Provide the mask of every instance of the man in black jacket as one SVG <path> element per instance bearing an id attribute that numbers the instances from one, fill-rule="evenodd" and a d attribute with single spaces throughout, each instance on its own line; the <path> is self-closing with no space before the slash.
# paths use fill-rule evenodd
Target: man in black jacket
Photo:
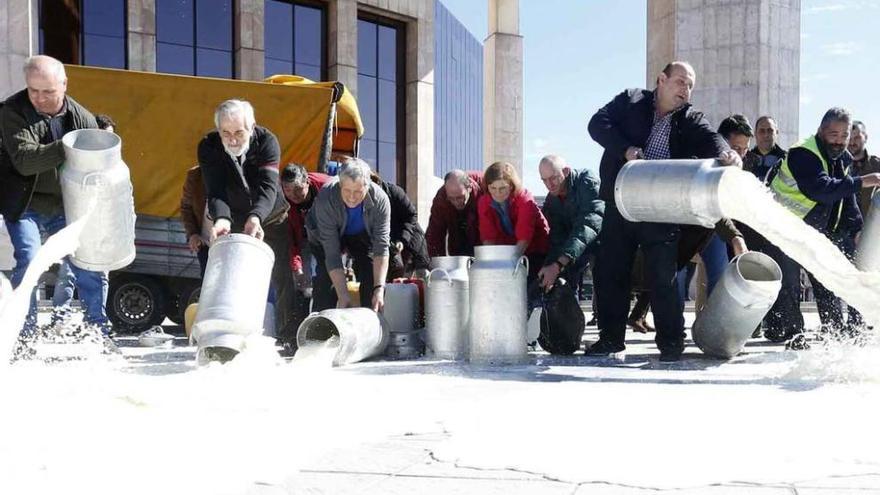
<path id="1" fill-rule="evenodd" d="M 66 93 L 67 79 L 63 64 L 54 58 L 40 55 L 28 59 L 24 67 L 27 88 L 7 98 L 0 116 L 0 127 L 2 131 L 2 149 L 0 153 L 0 212 L 3 216 L 15 251 L 16 266 L 13 272 L 12 283 L 16 286 L 20 283 L 27 268 L 41 245 L 41 232 L 52 235 L 66 225 L 62 198 L 59 169 L 66 159 L 61 138 L 68 132 L 79 129 L 98 128 L 94 116 Z M 106 335 L 111 329 L 106 316 L 107 280 L 101 273 L 81 269 L 71 264 L 85 309 L 84 322 L 101 326 Z M 36 324 L 36 305 L 34 298 L 24 326 L 24 333 L 33 331 Z"/>
<path id="2" fill-rule="evenodd" d="M 389 199 L 391 213 L 390 234 L 390 256 L 387 280 L 403 277 L 413 270 L 428 270 L 429 262 L 425 234 L 418 222 L 417 211 L 402 188 L 397 185 L 384 181 L 377 173 L 371 172 L 371 180 L 385 192 Z"/>
<path id="3" fill-rule="evenodd" d="M 269 299 L 275 302 L 277 337 L 284 343 L 293 343 L 298 319 L 289 313 L 294 306 L 295 291 L 289 264 L 289 243 L 286 219 L 289 207 L 283 195 L 279 191 L 279 176 L 280 146 L 274 134 L 266 128 L 256 125 L 253 108 L 249 102 L 234 99 L 220 103 L 215 112 L 216 130 L 206 135 L 198 145 L 198 162 L 202 172 L 207 198 L 208 214 L 214 222 L 210 237 L 212 243 L 217 237 L 236 231 L 262 239 L 271 247 L 275 255 Z"/>
<path id="4" fill-rule="evenodd" d="M 589 131 L 592 138 L 605 148 L 600 167 L 600 196 L 606 204 L 597 263 L 600 339 L 586 351 L 591 355 L 609 355 L 618 359 L 624 359 L 626 321 L 629 308 L 630 277 L 635 252 L 640 245 L 643 249 L 657 332 L 655 341 L 660 351 L 660 361 L 678 361 L 684 348 L 684 321 L 679 293 L 675 285 L 677 247 L 680 231 L 679 225 L 631 222 L 622 217 L 614 203 L 614 187 L 617 174 L 627 161 L 638 159 L 718 158 L 725 165 L 741 166 L 741 159 L 710 126 L 702 113 L 691 108 L 689 101 L 695 80 L 694 69 L 687 62 L 672 62 L 666 66 L 658 77 L 656 90 L 632 89 L 622 92 L 594 115 L 589 124 Z"/>

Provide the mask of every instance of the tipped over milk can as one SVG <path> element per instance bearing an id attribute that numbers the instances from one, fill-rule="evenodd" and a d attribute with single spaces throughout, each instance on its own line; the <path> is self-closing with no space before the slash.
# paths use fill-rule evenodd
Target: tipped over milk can
<path id="1" fill-rule="evenodd" d="M 429 354 L 440 359 L 451 359 L 455 360 L 463 358 L 467 352 L 468 340 L 469 290 L 468 265 L 472 258 L 465 256 L 444 256 L 431 258 L 431 270 L 427 278 L 426 301 L 426 346 Z"/>
<path id="2" fill-rule="evenodd" d="M 865 221 L 863 229 L 861 233 L 855 256 L 855 264 L 858 269 L 864 271 L 880 271 L 880 194 L 875 193 L 872 198 L 871 207 Z"/>
<path id="3" fill-rule="evenodd" d="M 741 352 L 747 341 L 774 303 L 781 288 L 782 272 L 777 263 L 767 255 L 759 252 L 747 252 L 733 259 L 714 288 L 703 311 L 698 316 L 693 326 L 692 335 L 694 342 L 705 354 L 725 359 L 729 359 Z"/>
<path id="4" fill-rule="evenodd" d="M 491 364 L 512 364 L 524 362 L 527 358 L 526 280 L 529 268 L 526 256 L 517 257 L 517 246 L 493 245 L 475 247 L 475 258 L 469 269 L 469 360 L 474 363 Z"/>
<path id="5" fill-rule="evenodd" d="M 61 170 L 60 179 L 66 220 L 69 224 L 86 215 L 91 207 L 92 214 L 82 232 L 79 246 L 70 259 L 73 264 L 80 268 L 93 271 L 109 271 L 122 268 L 130 264 L 135 258 L 135 215 L 133 201 L 133 192 L 129 170 L 121 156 L 121 138 L 112 132 L 96 129 L 83 129 L 66 133 L 62 139 L 66 160 Z"/>
<path id="6" fill-rule="evenodd" d="M 354 363 L 383 354 L 388 343 L 389 331 L 387 321 L 369 308 L 347 308 L 343 309 L 328 309 L 309 315 L 299 326 L 295 337 L 301 353 L 307 346 L 321 345 L 334 337 L 338 337 L 338 349 L 333 358 L 333 366 L 340 366 Z"/>
<path id="7" fill-rule="evenodd" d="M 699 225 L 710 228 L 723 217 L 718 198 L 718 192 L 723 175 L 733 168 L 722 166 L 714 159 L 706 160 L 634 160 L 627 163 L 619 172 L 615 182 L 614 198 L 616 207 L 624 218 L 630 221 Z"/>
<path id="8" fill-rule="evenodd" d="M 274 262 L 274 252 L 262 241 L 246 234 L 228 234 L 218 238 L 211 246 L 190 339 L 198 344 L 200 354 L 205 350 L 211 352 L 212 348 L 222 348 L 237 353 L 243 349 L 246 337 L 262 333 L 271 273 Z"/>

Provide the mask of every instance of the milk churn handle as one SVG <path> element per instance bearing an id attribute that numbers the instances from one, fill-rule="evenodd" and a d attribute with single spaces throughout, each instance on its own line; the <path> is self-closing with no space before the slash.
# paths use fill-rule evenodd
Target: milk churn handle
<path id="1" fill-rule="evenodd" d="M 517 273 L 521 265 L 524 265 L 527 272 L 529 271 L 529 261 L 527 257 L 526 256 L 522 256 L 518 261 L 514 269 L 513 273 L 514 277 Z"/>
<path id="2" fill-rule="evenodd" d="M 429 272 L 427 279 L 427 285 L 430 286 L 432 278 L 435 272 L 442 272 L 445 276 L 450 285 L 452 285 L 452 281 L 451 278 L 446 270 L 442 268 L 435 268 Z"/>
<path id="3" fill-rule="evenodd" d="M 92 172 L 90 173 L 85 175 L 82 180 L 81 182 L 81 186 L 83 187 L 87 186 L 88 181 L 93 177 L 96 177 L 103 178 L 104 175 L 103 172 Z M 95 183 L 96 185 L 100 185 L 100 181 L 96 181 Z"/>

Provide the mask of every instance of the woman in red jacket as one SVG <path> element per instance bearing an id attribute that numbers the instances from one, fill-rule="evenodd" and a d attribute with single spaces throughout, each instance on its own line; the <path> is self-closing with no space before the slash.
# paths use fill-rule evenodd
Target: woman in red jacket
<path id="1" fill-rule="evenodd" d="M 529 260 L 529 282 L 530 287 L 542 265 L 549 249 L 549 225 L 531 194 L 523 187 L 514 167 L 508 162 L 496 162 L 485 170 L 483 180 L 483 187 L 489 193 L 481 195 L 478 205 L 480 239 L 484 245 L 517 245 L 519 255 L 525 254 Z"/>

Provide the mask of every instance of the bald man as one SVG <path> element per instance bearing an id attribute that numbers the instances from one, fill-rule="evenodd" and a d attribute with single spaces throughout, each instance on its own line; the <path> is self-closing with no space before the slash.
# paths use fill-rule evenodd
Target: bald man
<path id="1" fill-rule="evenodd" d="M 24 66 L 26 88 L 6 99 L 0 117 L 3 151 L 0 155 L 0 209 L 13 244 L 16 263 L 11 283 L 16 286 L 20 283 L 27 268 L 41 245 L 41 231 L 51 235 L 66 225 L 61 189 L 59 169 L 66 159 L 61 139 L 67 132 L 79 129 L 98 128 L 95 116 L 66 94 L 67 79 L 63 64 L 54 58 L 38 55 L 28 59 Z M 105 310 L 107 291 L 107 279 L 102 273 L 83 270 L 70 263 L 85 310 L 84 322 L 100 326 L 105 335 L 111 332 Z M 22 332 L 27 333 L 36 329 L 36 307 L 34 298 Z"/>

